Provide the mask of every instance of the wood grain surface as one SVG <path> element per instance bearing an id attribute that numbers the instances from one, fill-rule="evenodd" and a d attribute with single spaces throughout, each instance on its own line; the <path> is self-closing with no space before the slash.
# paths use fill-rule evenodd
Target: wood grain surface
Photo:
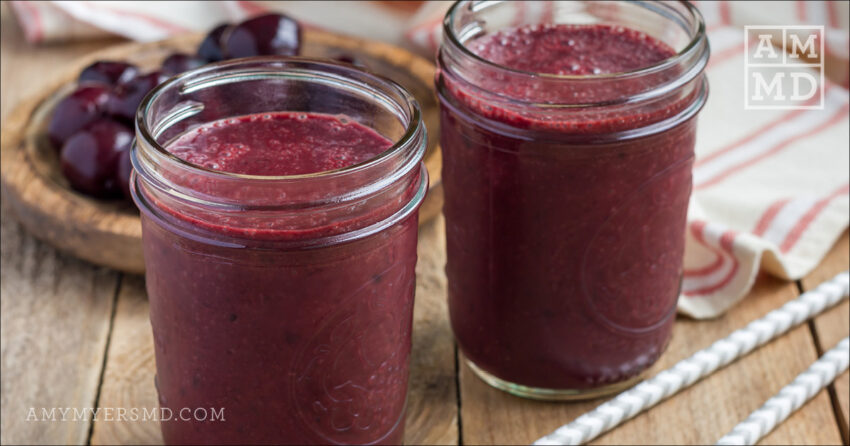
<path id="1" fill-rule="evenodd" d="M 0 273 L 0 333 L 2 357 L 0 388 L 2 412 L 0 416 L 0 430 L 3 444 L 44 443 L 84 444 L 88 438 L 89 424 L 83 421 L 36 421 L 43 418 L 42 409 L 50 411 L 54 408 L 91 408 L 96 406 L 96 398 L 103 361 L 104 348 L 108 338 L 118 274 L 60 254 L 26 234 L 22 228 L 4 216 L 0 225 L 2 243 Z"/>
<path id="2" fill-rule="evenodd" d="M 0 384 L 0 444 L 155 444 L 161 439 L 157 423 L 109 421 L 51 422 L 26 421 L 29 408 L 140 408 L 156 406 L 152 344 L 143 278 L 96 267 L 68 256 L 33 238 L 11 217 L 5 199 L 0 209 L 0 350 L 2 373 Z M 600 403 L 546 403 L 523 400 L 486 387 L 456 355 L 446 313 L 444 224 L 441 218 L 421 227 L 413 349 L 406 435 L 407 444 L 526 444 Z M 703 444 L 713 442 L 811 363 L 817 356 L 847 334 L 850 306 L 845 303 L 765 346 L 678 395 L 597 439 L 597 443 L 672 443 Z M 850 266 L 848 237 L 846 233 L 821 265 L 797 284 L 761 276 L 751 295 L 724 316 L 707 322 L 678 318 L 672 342 L 652 374 L 726 334 Z M 102 42 L 33 48 L 23 42 L 4 2 L 0 7 L 0 115 L 5 119 L 15 105 L 55 80 L 67 62 L 116 42 Z M 847 444 L 849 376 L 845 372 L 830 390 L 821 393 L 761 442 L 765 444 Z"/>
<path id="3" fill-rule="evenodd" d="M 148 312 L 148 302 L 145 290 L 143 276 L 127 275 L 122 282 L 115 313 L 114 321 L 100 393 L 99 407 L 153 409 L 159 406 L 154 382 L 155 369 L 153 341 Z M 131 420 L 95 421 L 90 444 L 104 445 L 132 443 L 137 444 L 162 444 L 162 438 L 158 423 L 154 421 L 135 421 Z"/>
<path id="4" fill-rule="evenodd" d="M 816 318 L 811 328 L 817 337 L 819 352 L 826 352 L 842 339 L 850 334 L 850 301 L 846 301 Z M 801 281 L 801 289 L 806 290 L 812 289 L 822 282 L 831 278 L 840 272 L 847 270 L 850 263 L 850 236 L 846 231 L 821 264 Z M 846 371 L 836 379 L 830 391 L 836 415 L 843 437 L 844 444 L 850 443 L 850 371 Z"/>

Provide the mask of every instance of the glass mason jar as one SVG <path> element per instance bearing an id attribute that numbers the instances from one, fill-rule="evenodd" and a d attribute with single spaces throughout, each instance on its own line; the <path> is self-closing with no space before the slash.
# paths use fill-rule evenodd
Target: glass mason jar
<path id="1" fill-rule="evenodd" d="M 427 189 L 427 173 L 421 161 L 426 146 L 425 131 L 417 102 L 400 85 L 347 66 L 307 59 L 253 58 L 217 63 L 179 75 L 156 88 L 141 104 L 137 117 L 137 143 L 132 153 L 134 199 L 141 211 L 147 287 L 154 340 L 160 405 L 178 417 L 185 408 L 207 410 L 206 420 L 192 415 L 160 424 L 167 444 L 226 444 L 400 443 L 403 435 L 415 278 L 418 209 Z M 391 148 L 370 160 L 344 168 L 302 175 L 262 176 L 221 172 L 181 160 L 163 148 L 182 134 L 207 123 L 235 117 L 281 111 L 323 113 L 358 122 L 394 142 Z"/>
<path id="2" fill-rule="evenodd" d="M 703 21 L 697 10 L 686 2 L 557 2 L 457 1 L 446 15 L 443 42 L 438 55 L 437 93 L 440 98 L 450 317 L 456 339 L 474 372 L 491 385 L 521 396 L 543 399 L 580 399 L 613 392 L 633 383 L 640 373 L 656 361 L 670 339 L 680 286 L 697 114 L 706 100 L 707 84 L 703 71 L 710 54 Z M 471 42 L 502 30 L 534 24 L 599 25 L 638 31 L 668 45 L 676 55 L 644 68 L 613 74 L 563 75 L 520 71 L 485 60 L 470 49 Z"/>

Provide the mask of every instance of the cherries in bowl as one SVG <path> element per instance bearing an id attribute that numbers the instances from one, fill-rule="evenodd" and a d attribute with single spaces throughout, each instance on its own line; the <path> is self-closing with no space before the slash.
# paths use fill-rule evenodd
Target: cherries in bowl
<path id="1" fill-rule="evenodd" d="M 52 114 L 47 129 L 48 137 L 55 148 L 59 148 L 75 133 L 103 115 L 106 105 L 110 98 L 111 90 L 108 85 L 99 83 L 86 83 L 81 85 L 70 94 L 59 101 Z"/>
<path id="2" fill-rule="evenodd" d="M 106 104 L 106 113 L 131 125 L 135 117 L 136 111 L 142 100 L 153 88 L 168 79 L 167 75 L 160 71 L 154 71 L 143 75 L 137 76 L 128 82 L 117 85 L 110 96 Z"/>
<path id="3" fill-rule="evenodd" d="M 95 197 L 104 198 L 115 198 L 122 194 L 120 183 L 117 177 L 118 160 L 123 152 L 128 152 L 133 138 L 133 133 L 124 125 L 107 117 L 94 122 L 72 136 L 63 145 L 60 152 L 60 161 L 61 171 L 74 189 Z"/>
<path id="4" fill-rule="evenodd" d="M 264 55 L 273 55 L 292 56 L 300 53 L 301 39 L 301 28 L 298 22 L 287 16 L 279 14 L 268 14 L 247 20 L 229 29 L 223 36 L 225 54 L 230 58 L 237 58 Z"/>
<path id="5" fill-rule="evenodd" d="M 194 53 L 175 51 L 163 58 L 158 69 L 147 71 L 127 61 L 115 60 L 98 60 L 85 67 L 78 75 L 76 88 L 68 95 L 60 99 L 50 115 L 47 127 L 48 139 L 58 155 L 62 173 L 74 190 L 99 199 L 129 197 L 129 179 L 132 168 L 129 161 L 129 146 L 133 136 L 134 120 L 139 106 L 145 96 L 158 85 L 172 76 L 201 67 L 206 64 L 232 58 L 266 55 L 296 55 L 300 53 L 302 32 L 299 22 L 283 14 L 265 14 L 234 24 L 224 23 L 212 29 L 201 42 Z"/>
<path id="6" fill-rule="evenodd" d="M 96 82 L 112 86 L 128 82 L 139 74 L 139 69 L 135 65 L 120 61 L 96 61 L 82 70 L 78 78 L 79 83 L 90 82 Z"/>

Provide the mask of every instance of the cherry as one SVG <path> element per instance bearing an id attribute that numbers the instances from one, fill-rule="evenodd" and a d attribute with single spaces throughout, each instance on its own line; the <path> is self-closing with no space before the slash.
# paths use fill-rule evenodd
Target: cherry
<path id="1" fill-rule="evenodd" d="M 49 138 L 54 147 L 60 148 L 71 135 L 100 117 L 110 96 L 110 87 L 104 84 L 96 83 L 87 83 L 81 85 L 72 93 L 61 100 L 56 106 L 53 112 L 47 129 Z"/>
<path id="2" fill-rule="evenodd" d="M 115 172 L 115 180 L 126 199 L 131 200 L 132 198 L 130 190 L 130 178 L 132 170 L 131 156 L 131 150 L 125 150 L 120 152 L 117 161 L 117 166 Z"/>
<path id="3" fill-rule="evenodd" d="M 225 42 L 224 48 L 227 56 L 232 58 L 249 57 L 261 55 L 279 55 L 288 56 L 297 55 L 300 49 L 301 33 L 300 25 L 293 19 L 287 16 L 279 14 L 267 14 L 247 20 L 229 30 L 223 37 Z"/>
<path id="4" fill-rule="evenodd" d="M 97 61 L 83 69 L 78 78 L 80 82 L 92 81 L 99 82 L 114 86 L 120 83 L 124 83 L 128 82 L 133 78 L 138 75 L 139 71 L 137 67 L 128 63 L 117 61 Z"/>
<path id="5" fill-rule="evenodd" d="M 111 115 L 128 123 L 132 123 L 135 118 L 136 111 L 142 100 L 147 94 L 151 90 L 169 77 L 158 70 L 153 72 L 138 76 L 126 83 L 118 85 L 106 104 L 106 112 Z"/>
<path id="6" fill-rule="evenodd" d="M 104 198 L 118 196 L 121 192 L 118 184 L 115 180 L 115 174 L 120 152 L 128 151 L 133 138 L 133 133 L 128 127 L 116 121 L 105 118 L 94 122 L 85 128 L 77 132 L 66 141 L 61 150 L 60 157 L 61 171 L 74 189 L 93 196 Z"/>
<path id="7" fill-rule="evenodd" d="M 366 65 L 361 60 L 354 56 L 350 54 L 346 53 L 340 53 L 332 58 L 332 60 L 352 65 L 359 68 L 366 68 Z"/>
<path id="8" fill-rule="evenodd" d="M 206 64 L 206 60 L 199 57 L 190 55 L 183 53 L 173 53 L 164 60 L 162 64 L 162 73 L 171 76 L 200 67 Z"/>
<path id="9" fill-rule="evenodd" d="M 223 42 L 222 38 L 226 31 L 230 28 L 230 24 L 221 24 L 211 30 L 207 35 L 198 48 L 197 55 L 209 62 L 215 62 L 226 59 L 225 53 L 223 49 Z"/>

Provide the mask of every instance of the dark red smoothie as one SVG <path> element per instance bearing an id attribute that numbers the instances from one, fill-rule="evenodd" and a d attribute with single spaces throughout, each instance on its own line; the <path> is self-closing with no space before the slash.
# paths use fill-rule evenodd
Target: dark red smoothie
<path id="1" fill-rule="evenodd" d="M 278 112 L 266 114 L 238 117 L 215 122 L 192 130 L 168 145 L 168 151 L 189 162 L 211 169 L 240 174 L 274 176 L 307 174 L 338 169 L 360 163 L 373 158 L 391 147 L 393 143 L 373 130 L 343 117 L 291 112 Z"/>
<path id="2" fill-rule="evenodd" d="M 168 202 L 139 207 L 156 211 L 143 212 L 143 230 L 151 320 L 154 334 L 160 404 L 177 415 L 182 408 L 223 409 L 224 420 L 163 421 L 164 440 L 170 444 L 352 444 L 375 443 L 400 444 L 402 440 L 413 300 L 417 231 L 416 212 L 376 233 L 348 242 L 298 247 L 300 242 L 346 231 L 385 217 L 380 209 L 360 217 L 331 224 L 323 216 L 303 210 L 305 220 L 316 221 L 317 228 L 301 223 L 296 231 L 285 219 L 220 215 L 212 212 L 193 214 L 169 208 Z M 394 144 L 370 128 L 342 117 L 305 113 L 271 113 L 230 118 L 192 129 L 166 146 L 168 151 L 189 162 L 215 170 L 241 174 L 271 176 L 308 174 L 342 168 L 372 159 Z M 196 190 L 204 190 L 204 179 L 190 179 Z"/>
<path id="3" fill-rule="evenodd" d="M 690 193 L 695 125 L 692 119 L 635 137 L 624 135 L 679 114 L 693 99 L 683 96 L 638 108 L 604 106 L 565 108 L 553 104 L 607 102 L 645 89 L 647 78 L 597 84 L 589 81 L 564 82 L 542 93 L 534 78 L 525 83 L 495 76 L 475 78 L 474 85 L 461 80 L 443 59 L 438 85 L 442 106 L 442 136 L 450 314 L 454 334 L 464 354 L 483 372 L 511 384 L 556 391 L 586 391 L 621 382 L 638 374 L 658 359 L 670 337 L 680 283 L 687 208 Z M 602 76 L 640 69 L 673 57 L 676 53 L 661 41 L 627 28 L 603 25 L 534 25 L 491 33 L 465 43 L 468 49 L 483 59 L 513 70 L 574 76 Z M 513 106 L 527 98 L 536 106 Z M 551 397 L 523 390 L 525 396 Z"/>

